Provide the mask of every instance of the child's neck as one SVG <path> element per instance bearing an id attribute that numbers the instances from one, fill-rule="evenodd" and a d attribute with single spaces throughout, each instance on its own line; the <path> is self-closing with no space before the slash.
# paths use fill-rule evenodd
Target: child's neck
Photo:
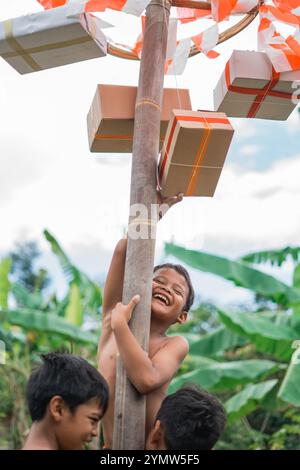
<path id="1" fill-rule="evenodd" d="M 151 321 L 150 328 L 150 336 L 153 337 L 164 337 L 166 336 L 166 332 L 168 327 L 165 326 L 160 323 L 154 322 L 156 321 L 152 319 Z"/>
<path id="2" fill-rule="evenodd" d="M 30 430 L 29 435 L 23 448 L 25 450 L 59 450 L 58 443 L 56 439 L 55 434 L 51 428 L 51 426 L 48 422 L 47 417 L 42 420 L 33 422 Z"/>

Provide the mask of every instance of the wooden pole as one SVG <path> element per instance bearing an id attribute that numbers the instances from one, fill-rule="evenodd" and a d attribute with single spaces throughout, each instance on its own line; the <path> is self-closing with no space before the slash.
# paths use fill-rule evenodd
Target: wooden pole
<path id="1" fill-rule="evenodd" d="M 159 147 L 160 121 L 167 42 L 169 17 L 172 0 L 152 0 L 147 9 L 138 89 L 136 105 L 132 162 L 129 228 L 123 295 L 123 303 L 128 303 L 134 294 L 141 294 L 141 300 L 136 308 L 130 324 L 131 330 L 144 350 L 148 352 L 152 291 L 152 281 L 156 231 L 156 222 L 151 209 L 157 203 L 156 188 L 156 176 Z M 135 450 L 144 449 L 145 435 L 145 397 L 140 396 L 128 380 L 120 359 L 117 363 L 117 370 L 113 448 L 117 450 Z M 131 234 L 137 236 L 140 232 L 140 238 L 135 239 L 131 238 Z M 142 204 L 138 212 L 136 204 Z"/>

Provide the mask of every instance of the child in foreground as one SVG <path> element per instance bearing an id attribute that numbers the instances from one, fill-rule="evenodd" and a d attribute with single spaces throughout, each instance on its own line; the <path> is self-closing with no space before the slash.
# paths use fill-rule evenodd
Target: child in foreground
<path id="1" fill-rule="evenodd" d="M 220 402 L 212 395 L 194 385 L 187 385 L 165 398 L 158 412 L 154 426 L 149 435 L 146 444 L 146 450 L 211 450 L 219 439 L 224 430 L 226 422 L 226 414 L 224 409 Z"/>
<path id="2" fill-rule="evenodd" d="M 108 385 L 100 373 L 85 360 L 79 357 L 63 353 L 50 353 L 41 356 L 43 363 L 31 373 L 27 386 L 26 397 L 32 421 L 30 432 L 23 449 L 28 450 L 77 450 L 84 449 L 86 444 L 98 435 L 98 425 L 108 406 Z"/>

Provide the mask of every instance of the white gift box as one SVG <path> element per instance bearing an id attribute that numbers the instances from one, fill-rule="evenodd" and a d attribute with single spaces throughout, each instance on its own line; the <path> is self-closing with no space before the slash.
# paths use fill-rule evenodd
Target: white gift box
<path id="1" fill-rule="evenodd" d="M 112 26 L 100 19 L 88 13 L 84 13 L 84 4 L 79 1 L 64 6 L 7 20 L 0 23 L 0 56 L 20 73 L 24 74 L 82 61 L 107 56 L 107 41 L 100 28 Z"/>

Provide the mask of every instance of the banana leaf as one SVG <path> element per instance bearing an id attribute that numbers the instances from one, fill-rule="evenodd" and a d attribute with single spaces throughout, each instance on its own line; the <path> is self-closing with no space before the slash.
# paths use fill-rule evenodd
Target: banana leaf
<path id="1" fill-rule="evenodd" d="M 76 326 L 71 324 L 62 318 L 52 313 L 39 312 L 39 311 L 27 309 L 21 309 L 15 310 L 3 310 L 0 314 L 0 322 L 5 320 L 12 325 L 20 326 L 26 330 L 59 335 L 64 338 L 71 341 L 96 345 L 98 341 L 96 335 L 83 331 Z"/>
<path id="2" fill-rule="evenodd" d="M 300 247 L 292 247 L 288 246 L 284 248 L 277 250 L 270 250 L 255 252 L 246 255 L 240 258 L 240 260 L 250 263 L 258 264 L 261 263 L 266 263 L 268 262 L 279 267 L 291 257 L 294 262 L 297 263 L 300 261 Z"/>
<path id="3" fill-rule="evenodd" d="M 66 309 L 65 314 L 65 319 L 71 323 L 75 325 L 80 326 L 83 322 L 83 310 L 81 302 L 80 293 L 78 285 L 76 283 L 72 283 L 70 287 L 69 298 L 69 302 Z"/>
<path id="4" fill-rule="evenodd" d="M 204 365 L 200 368 L 186 374 L 180 375 L 173 380 L 169 388 L 169 392 L 172 393 L 186 383 L 194 383 L 202 387 L 202 388 L 214 391 L 224 390 L 229 388 L 233 388 L 238 385 L 248 383 L 266 377 L 275 372 L 279 369 L 279 365 L 274 362 L 266 360 L 247 360 L 243 361 L 221 362 Z"/>
<path id="5" fill-rule="evenodd" d="M 219 310 L 218 312 L 220 320 L 231 330 L 237 334 L 245 337 L 255 344 L 257 350 L 273 356 L 282 361 L 289 361 L 292 353 L 292 343 L 298 337 L 296 331 L 287 325 L 279 324 L 278 325 L 269 319 L 260 315 L 259 313 L 229 313 Z"/>
<path id="6" fill-rule="evenodd" d="M 11 286 L 8 276 L 11 268 L 11 261 L 9 258 L 5 258 L 0 261 L 0 308 L 7 308 L 8 298 L 10 290 L 10 286 Z"/>
<path id="7" fill-rule="evenodd" d="M 37 292 L 33 293 L 29 292 L 25 287 L 18 283 L 13 283 L 11 287 L 11 290 L 17 302 L 17 304 L 23 307 L 31 309 L 43 309 L 44 303 L 42 296 Z"/>
<path id="8" fill-rule="evenodd" d="M 225 404 L 225 408 L 227 412 L 228 420 L 229 423 L 234 421 L 247 415 L 263 404 L 263 400 L 267 399 L 268 395 L 272 393 L 276 386 L 279 381 L 275 379 L 255 384 L 250 384 L 246 385 L 244 389 L 229 399 Z"/>
<path id="9" fill-rule="evenodd" d="M 49 231 L 45 230 L 44 235 L 46 239 L 50 244 L 53 253 L 57 256 L 67 280 L 70 286 L 76 284 L 80 291 L 81 301 L 84 311 L 90 312 L 97 311 L 102 304 L 102 297 L 100 288 L 84 273 L 72 264 L 66 254 L 52 234 Z"/>
<path id="10" fill-rule="evenodd" d="M 293 354 L 289 366 L 278 393 L 278 397 L 284 401 L 289 403 L 295 406 L 300 407 L 300 340 L 294 343 L 296 350 Z"/>
<path id="11" fill-rule="evenodd" d="M 221 326 L 214 331 L 191 342 L 190 347 L 189 353 L 192 355 L 209 356 L 213 356 L 217 354 L 237 347 L 242 346 L 246 343 L 245 339 L 233 333 L 227 328 Z"/>
<path id="12" fill-rule="evenodd" d="M 294 267 L 293 280 L 293 285 L 295 288 L 300 289 L 300 264 L 297 264 L 295 268 Z M 300 321 L 300 306 L 298 306 L 296 305 L 293 309 L 293 313 L 295 317 L 297 317 Z"/>
<path id="13" fill-rule="evenodd" d="M 234 261 L 226 258 L 205 253 L 199 251 L 189 250 L 173 244 L 165 244 L 165 254 L 172 255 L 188 265 L 203 272 L 208 272 L 216 275 L 233 282 L 237 286 L 249 289 L 256 293 L 281 305 L 288 306 L 292 304 L 300 303 L 300 290 L 290 287 L 272 276 L 264 273 L 256 269 L 241 261 Z"/>

